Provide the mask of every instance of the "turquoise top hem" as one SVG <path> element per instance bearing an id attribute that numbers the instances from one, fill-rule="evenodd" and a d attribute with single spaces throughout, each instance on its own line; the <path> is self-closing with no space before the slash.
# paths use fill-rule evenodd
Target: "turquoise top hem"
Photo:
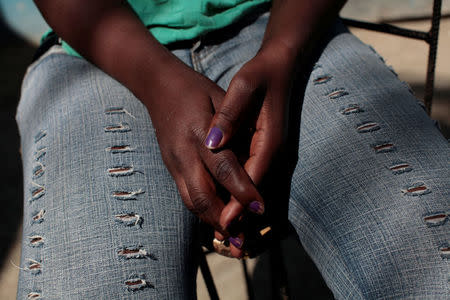
<path id="1" fill-rule="evenodd" d="M 271 0 L 205 0 L 201 1 L 169 0 L 150 1 L 142 0 L 128 0 L 130 5 L 153 36 L 162 44 L 166 45 L 175 42 L 195 39 L 212 31 L 226 27 L 232 24 L 251 12 L 271 2 Z M 68 54 L 81 57 L 67 42 L 62 41 L 62 47 Z M 44 34 L 43 39 L 52 31 L 50 30 Z"/>

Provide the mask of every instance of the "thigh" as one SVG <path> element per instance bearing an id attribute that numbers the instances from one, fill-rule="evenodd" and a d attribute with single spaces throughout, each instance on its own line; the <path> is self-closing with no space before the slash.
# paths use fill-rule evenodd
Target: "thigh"
<path id="1" fill-rule="evenodd" d="M 408 89 L 373 50 L 343 29 L 327 43 L 311 74 L 307 84 L 301 114 L 298 161 L 292 180 L 289 219 L 296 229 L 304 247 L 315 262 L 336 297 L 340 299 L 428 297 L 443 299 L 449 297 L 449 225 L 448 218 L 450 190 L 449 145 Z"/>
<path id="2" fill-rule="evenodd" d="M 42 58 L 30 68 L 23 84 L 22 96 L 17 115 L 21 138 L 24 174 L 24 217 L 22 254 L 18 298 L 46 299 L 183 299 L 194 297 L 196 264 L 193 258 L 194 242 L 193 226 L 196 220 L 184 207 L 174 183 L 163 163 L 153 128 L 146 109 L 126 88 L 84 60 L 69 56 L 54 48 L 52 53 Z"/>

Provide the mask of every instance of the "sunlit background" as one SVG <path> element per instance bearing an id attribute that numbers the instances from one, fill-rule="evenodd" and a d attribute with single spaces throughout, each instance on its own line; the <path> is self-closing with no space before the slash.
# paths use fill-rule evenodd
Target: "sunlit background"
<path id="1" fill-rule="evenodd" d="M 46 32 L 49 28 L 35 6 L 32 0 L 0 0 L 0 12 L 3 16 L 4 20 L 15 32 L 34 45 L 38 45 L 40 38 L 44 32 Z"/>

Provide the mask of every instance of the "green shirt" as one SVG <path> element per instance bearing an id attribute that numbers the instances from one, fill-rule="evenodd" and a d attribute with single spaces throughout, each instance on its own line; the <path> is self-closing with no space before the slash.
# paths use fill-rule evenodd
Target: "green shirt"
<path id="1" fill-rule="evenodd" d="M 167 44 L 178 41 L 194 39 L 211 31 L 228 26 L 253 10 L 271 1 L 272 0 L 128 0 L 130 5 L 155 38 L 162 44 Z M 76 51 L 63 41 L 63 47 L 69 54 L 78 55 Z"/>

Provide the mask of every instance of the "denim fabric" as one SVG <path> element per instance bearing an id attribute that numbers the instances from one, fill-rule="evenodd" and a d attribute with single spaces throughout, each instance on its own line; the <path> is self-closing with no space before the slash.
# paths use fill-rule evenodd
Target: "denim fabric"
<path id="1" fill-rule="evenodd" d="M 163 164 L 151 121 L 144 105 L 119 83 L 86 61 L 66 54 L 56 45 L 29 68 L 24 80 L 17 118 L 21 136 L 24 173 L 24 213 L 23 240 L 18 299 L 180 299 L 195 298 L 196 250 L 196 219 L 183 205 L 174 182 Z M 295 228 L 303 245 L 316 264 L 337 299 L 388 299 L 392 298 L 449 299 L 450 255 L 449 205 L 450 193 L 449 145 L 410 92 L 374 51 L 350 34 L 340 25 L 336 25 L 310 74 L 303 97 L 291 100 L 304 103 L 297 113 L 301 118 L 298 148 L 298 162 L 292 177 L 289 210 L 289 219 Z M 184 62 L 226 88 L 233 76 L 258 50 L 268 18 L 267 13 L 226 42 L 172 51 Z"/>

